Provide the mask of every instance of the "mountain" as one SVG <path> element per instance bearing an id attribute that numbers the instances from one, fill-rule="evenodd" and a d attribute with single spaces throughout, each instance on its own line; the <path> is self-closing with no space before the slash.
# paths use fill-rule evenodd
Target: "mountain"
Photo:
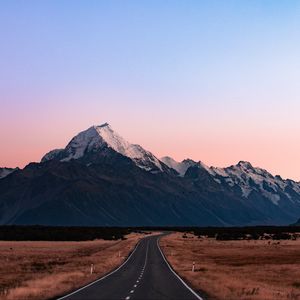
<path id="1" fill-rule="evenodd" d="M 292 203 L 300 201 L 300 184 L 292 180 L 284 180 L 279 176 L 274 176 L 265 170 L 260 168 L 254 168 L 249 162 L 241 161 L 236 165 L 223 169 L 210 167 L 209 172 L 217 182 L 230 185 L 232 187 L 239 187 L 243 197 L 250 199 L 256 194 L 259 194 L 270 200 L 275 205 L 280 205 L 282 202 L 287 203 L 292 202 Z"/>
<path id="2" fill-rule="evenodd" d="M 5 168 L 7 167 L 1 168 L 0 166 L 0 179 L 5 177 L 14 172 L 18 170 L 18 168 Z"/>
<path id="3" fill-rule="evenodd" d="M 300 226 L 300 217 L 296 222 L 290 225 L 291 226 Z"/>
<path id="4" fill-rule="evenodd" d="M 160 159 L 140 146 L 128 142 L 115 132 L 106 122 L 99 126 L 93 126 L 75 136 L 64 149 L 53 150 L 44 156 L 40 163 L 30 163 L 25 168 L 0 179 L 0 224 L 23 224 L 105 226 L 229 226 L 252 225 L 272 225 L 291 224 L 300 217 L 300 184 L 290 180 L 285 180 L 278 176 L 274 176 L 265 170 L 254 167 L 248 162 L 241 161 L 236 165 L 225 168 L 208 167 L 201 162 L 196 162 L 188 159 L 178 163 L 168 156 Z"/>
<path id="5" fill-rule="evenodd" d="M 282 220 L 288 219 L 295 220 L 295 209 L 297 212 L 300 202 L 300 183 L 294 181 L 289 179 L 285 180 L 278 176 L 274 176 L 265 170 L 257 167 L 253 167 L 250 162 L 240 161 L 237 165 L 233 165 L 229 167 L 223 168 L 209 167 L 200 162 L 193 165 L 205 170 L 206 176 L 207 176 L 219 185 L 219 189 L 224 188 L 233 192 L 238 197 L 247 204 L 252 204 L 261 213 L 268 214 L 269 221 L 277 219 L 281 213 L 282 223 L 286 222 Z M 171 167 L 178 169 L 178 163 L 181 168 L 184 161 L 179 163 L 169 158 L 166 161 L 164 157 L 165 163 Z M 211 181 L 208 185 L 212 185 Z"/>
<path id="6" fill-rule="evenodd" d="M 55 159 L 62 161 L 68 161 L 82 158 L 85 154 L 90 153 L 105 152 L 105 150 L 109 148 L 126 157 L 130 158 L 137 166 L 153 173 L 165 171 L 167 170 L 166 166 L 160 161 L 150 152 L 145 150 L 139 145 L 129 143 L 118 134 L 112 130 L 108 123 L 98 126 L 93 126 L 75 136 L 64 149 L 56 149 L 49 152 L 42 158 L 42 162 Z"/>
<path id="7" fill-rule="evenodd" d="M 241 161 L 236 165 L 225 168 L 208 167 L 201 162 L 197 163 L 189 159 L 181 162 L 177 162 L 170 157 L 163 157 L 161 160 L 171 168 L 175 169 L 181 176 L 184 176 L 187 170 L 192 166 L 200 166 L 207 171 L 214 181 L 221 185 L 234 189 L 239 190 L 239 193 L 243 198 L 250 199 L 253 195 L 258 194 L 270 200 L 274 205 L 278 205 L 282 202 L 289 202 L 300 201 L 300 184 L 290 179 L 285 180 L 278 176 L 274 176 L 265 170 L 260 168 L 254 167 L 249 162 Z"/>
<path id="8" fill-rule="evenodd" d="M 196 162 L 190 159 L 186 159 L 181 162 L 178 162 L 176 161 L 172 158 L 168 156 L 164 156 L 166 157 L 162 157 L 160 160 L 169 167 L 175 170 L 179 173 L 180 176 L 184 176 L 188 168 L 197 164 Z"/>

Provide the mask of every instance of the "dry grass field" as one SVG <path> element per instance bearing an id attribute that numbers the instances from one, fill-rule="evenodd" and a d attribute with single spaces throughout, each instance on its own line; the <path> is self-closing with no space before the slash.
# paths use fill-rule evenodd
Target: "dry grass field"
<path id="1" fill-rule="evenodd" d="M 108 241 L 100 240 L 81 242 L 39 242 L 35 241 L 17 242 L 0 241 L 0 299 L 20 300 L 31 299 L 48 299 L 62 294 L 75 288 L 92 281 L 111 270 L 120 265 L 132 250 L 140 238 L 145 236 L 142 234 L 129 234 L 126 240 Z M 91 264 L 94 264 L 94 272 L 91 276 Z"/>
<path id="2" fill-rule="evenodd" d="M 207 294 L 209 299 L 228 299 L 232 300 L 239 299 L 247 300 L 252 299 L 258 300 L 275 299 L 288 299 L 293 300 L 300 299 L 300 240 L 292 241 L 269 241 L 264 240 L 236 241 L 218 241 L 206 238 L 201 239 L 189 234 L 187 238 L 183 238 L 183 233 L 175 233 L 163 238 L 160 243 L 165 254 L 168 260 L 177 272 L 197 290 L 201 290 Z M 195 271 L 192 273 L 192 268 L 193 261 L 195 261 Z"/>

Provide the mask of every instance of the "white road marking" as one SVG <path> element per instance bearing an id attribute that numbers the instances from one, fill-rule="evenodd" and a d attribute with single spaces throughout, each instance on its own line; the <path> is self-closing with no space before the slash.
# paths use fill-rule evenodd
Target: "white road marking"
<path id="1" fill-rule="evenodd" d="M 139 245 L 142 240 L 140 240 L 137 244 L 135 248 L 125 261 L 116 269 L 104 276 L 92 282 L 87 285 L 80 288 L 71 293 L 57 299 L 58 300 L 66 299 L 68 297 L 75 294 L 84 289 L 91 286 L 100 281 L 101 281 L 110 276 L 122 268 L 129 260 L 135 252 Z"/>
<path id="2" fill-rule="evenodd" d="M 164 260 L 168 267 L 171 271 L 179 280 L 196 298 L 200 300 L 205 300 L 197 294 L 193 289 L 189 287 L 173 269 L 168 262 L 159 245 L 160 236 L 157 240 L 157 246 Z"/>
<path id="3" fill-rule="evenodd" d="M 147 263 L 148 257 L 149 242 L 147 240 L 147 246 L 145 260 L 144 265 L 142 269 L 141 273 L 137 281 L 136 280 L 137 284 L 142 277 L 143 275 L 143 273 L 144 271 Z M 134 293 L 134 289 L 130 291 L 130 294 L 133 294 Z M 128 296 L 125 298 L 126 300 L 130 299 L 130 296 Z M 137 286 L 137 285 L 136 283 L 134 286 L 135 289 Z"/>

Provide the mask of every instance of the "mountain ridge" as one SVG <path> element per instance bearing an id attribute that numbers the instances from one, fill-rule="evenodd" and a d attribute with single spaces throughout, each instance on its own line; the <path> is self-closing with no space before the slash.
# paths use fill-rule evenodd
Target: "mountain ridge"
<path id="1" fill-rule="evenodd" d="M 14 168 L 2 167 L 0 167 L 0 179 L 5 177 L 9 175 L 18 170 L 20 169 L 18 167 Z"/>
<path id="2" fill-rule="evenodd" d="M 93 126 L 81 132 L 72 138 L 65 148 L 50 151 L 42 159 L 40 163 L 31 163 L 22 170 L 14 171 L 0 180 L 0 224 L 82 225 L 129 226 L 175 225 L 182 226 L 217 226 L 278 225 L 292 224 L 300 217 L 300 184 L 294 181 L 275 176 L 263 169 L 252 166 L 249 162 L 241 161 L 237 164 L 224 168 L 208 167 L 204 163 L 186 159 L 179 163 L 170 157 L 158 158 L 150 152 L 138 145 L 129 143 L 114 131 L 107 122 L 99 126 Z"/>
<path id="3" fill-rule="evenodd" d="M 101 125 L 95 125 L 79 133 L 73 138 L 64 149 L 56 149 L 51 151 L 44 156 L 41 161 L 42 162 L 53 159 L 58 159 L 62 161 L 68 161 L 72 159 L 79 159 L 84 155 L 85 151 L 90 152 L 100 150 L 105 147 L 109 147 L 124 156 L 128 157 L 134 161 L 138 167 L 143 168 L 148 171 L 156 172 L 163 171 L 165 166 L 162 165 L 159 159 L 155 157 L 152 153 L 144 149 L 139 145 L 130 143 L 121 137 L 118 133 L 114 132 L 108 123 L 105 123 Z"/>

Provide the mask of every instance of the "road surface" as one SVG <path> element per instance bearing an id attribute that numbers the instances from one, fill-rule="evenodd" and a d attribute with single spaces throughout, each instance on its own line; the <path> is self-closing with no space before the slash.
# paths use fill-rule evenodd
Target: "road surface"
<path id="1" fill-rule="evenodd" d="M 158 241 L 161 235 L 157 236 L 150 236 L 143 239 L 139 242 L 135 249 L 124 264 L 114 271 L 90 284 L 58 299 L 63 300 L 144 300 L 163 300 L 167 299 L 190 300 L 202 299 L 198 294 L 185 284 L 181 278 L 171 269 L 160 249 Z"/>

